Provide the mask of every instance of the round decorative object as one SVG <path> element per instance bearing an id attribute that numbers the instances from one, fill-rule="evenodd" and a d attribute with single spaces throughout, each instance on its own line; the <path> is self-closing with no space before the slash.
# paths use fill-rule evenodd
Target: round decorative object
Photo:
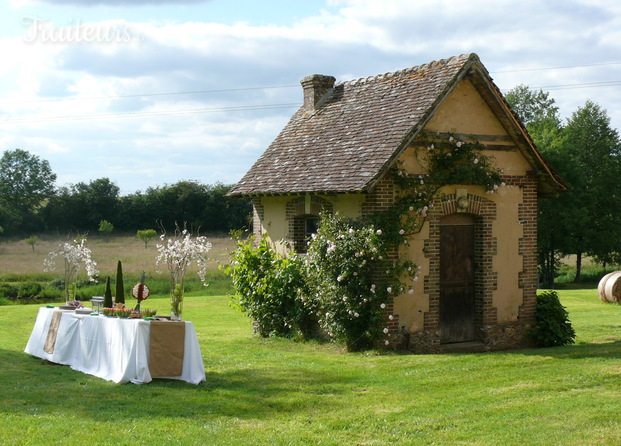
<path id="1" fill-rule="evenodd" d="M 139 302 L 145 300 L 149 297 L 150 293 L 150 289 L 149 288 L 146 284 L 142 283 L 137 283 L 132 289 L 132 293 L 133 297 L 139 301 Z"/>
<path id="2" fill-rule="evenodd" d="M 457 207 L 458 209 L 463 211 L 467 209 L 468 209 L 469 204 L 469 200 L 465 197 L 461 197 L 457 202 Z"/>

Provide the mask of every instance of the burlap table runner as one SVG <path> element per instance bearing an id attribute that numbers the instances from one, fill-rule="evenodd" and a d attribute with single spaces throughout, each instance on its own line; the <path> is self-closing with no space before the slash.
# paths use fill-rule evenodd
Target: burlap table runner
<path id="1" fill-rule="evenodd" d="M 57 337 L 58 330 L 62 315 L 63 311 L 53 311 L 52 317 L 49 328 L 45 344 L 43 349 L 45 353 L 52 354 L 54 351 L 55 345 Z"/>
<path id="2" fill-rule="evenodd" d="M 152 321 L 150 324 L 150 347 L 149 370 L 152 377 L 163 376 L 178 376 L 182 375 L 183 369 L 185 330 L 185 322 Z"/>

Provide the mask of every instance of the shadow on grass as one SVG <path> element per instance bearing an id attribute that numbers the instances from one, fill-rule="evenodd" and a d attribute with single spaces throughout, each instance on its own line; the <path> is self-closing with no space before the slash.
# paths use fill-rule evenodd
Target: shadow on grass
<path id="1" fill-rule="evenodd" d="M 564 346 L 532 349 L 516 350 L 508 350 L 502 353 L 512 354 L 516 354 L 528 356 L 541 356 L 552 357 L 558 359 L 602 358 L 621 358 L 621 339 L 614 339 L 612 342 L 595 344 L 591 343 L 581 343 Z"/>
<path id="2" fill-rule="evenodd" d="M 559 290 L 570 290 L 597 289 L 598 287 L 598 282 L 563 282 L 561 283 L 555 283 L 554 289 Z"/>
<path id="3" fill-rule="evenodd" d="M 248 419 L 263 419 L 285 413 L 310 412 L 320 407 L 324 410 L 334 410 L 340 407 L 338 394 L 348 387 L 346 383 L 356 377 L 342 374 L 312 373 L 287 367 L 277 370 L 238 369 L 220 373 L 207 373 L 207 381 L 198 385 L 194 385 L 175 380 L 155 379 L 146 385 L 116 384 L 20 352 L 0 350 L 0 363 L 4 364 L 0 371 L 0 399 L 3 403 L 0 412 L 25 415 L 58 414 L 95 420 L 114 420 L 122 414 L 123 421 L 145 422 L 162 417 L 192 418 L 229 417 Z"/>

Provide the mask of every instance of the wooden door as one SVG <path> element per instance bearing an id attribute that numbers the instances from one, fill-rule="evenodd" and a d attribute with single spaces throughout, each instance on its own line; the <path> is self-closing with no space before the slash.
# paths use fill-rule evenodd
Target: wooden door
<path id="1" fill-rule="evenodd" d="M 475 302 L 474 233 L 474 222 L 467 216 L 461 215 L 440 224 L 440 329 L 441 343 L 448 343 L 463 342 L 475 340 Z"/>

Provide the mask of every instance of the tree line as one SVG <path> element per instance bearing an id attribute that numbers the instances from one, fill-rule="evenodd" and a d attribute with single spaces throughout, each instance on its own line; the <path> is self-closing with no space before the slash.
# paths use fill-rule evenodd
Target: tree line
<path id="1" fill-rule="evenodd" d="M 194 231 L 228 231 L 248 227 L 252 208 L 249 200 L 228 198 L 226 194 L 232 186 L 219 183 L 211 185 L 193 181 L 180 181 L 174 184 L 147 188 L 144 192 L 140 191 L 132 194 L 121 196 L 119 187 L 107 177 L 61 187 L 55 187 L 56 176 L 52 171 L 48 162 L 22 149 L 4 151 L 0 164 L 0 225 L 4 236 L 30 234 L 40 232 L 52 232 L 61 234 L 90 232 L 95 234 L 103 221 L 110 223 L 115 231 L 132 232 L 143 229 L 174 230 L 176 223 Z"/>
<path id="2" fill-rule="evenodd" d="M 538 227 L 538 248 L 540 275 L 543 286 L 552 288 L 560 259 L 567 255 L 576 255 L 576 281 L 580 281 L 582 257 L 588 256 L 605 265 L 621 263 L 621 165 L 621 144 L 618 131 L 611 127 L 607 111 L 592 101 L 587 101 L 564 122 L 560 117 L 559 110 L 549 92 L 531 90 L 525 85 L 519 85 L 507 93 L 506 99 L 528 130 L 536 146 L 568 186 L 568 190 L 557 197 L 540 199 Z M 222 184 L 207 185 L 192 181 L 181 181 L 175 184 L 149 188 L 143 192 L 120 196 L 118 187 L 108 177 L 61 187 L 55 187 L 56 176 L 46 161 L 21 149 L 4 152 L 0 162 L 0 233 L 21 235 L 47 231 L 60 233 L 98 231 L 103 220 L 109 222 L 115 230 L 132 232 L 141 229 L 160 229 L 173 230 L 176 223 L 185 224 L 191 229 L 205 231 L 226 231 L 250 226 L 251 205 L 249 200 L 227 198 L 226 194 L 231 186 Z"/>
<path id="3" fill-rule="evenodd" d="M 607 111 L 589 99 L 564 122 L 560 118 L 558 108 L 548 92 L 530 90 L 526 85 L 519 85 L 507 93 L 506 99 L 526 126 L 535 144 L 569 188 L 557 197 L 541 199 L 539 203 L 538 236 L 538 249 L 540 273 L 543 286 L 552 288 L 560 259 L 567 255 L 576 255 L 576 281 L 580 281 L 583 257 L 587 254 L 603 265 L 621 263 L 621 157 L 621 144 L 618 131 L 611 127 Z"/>

